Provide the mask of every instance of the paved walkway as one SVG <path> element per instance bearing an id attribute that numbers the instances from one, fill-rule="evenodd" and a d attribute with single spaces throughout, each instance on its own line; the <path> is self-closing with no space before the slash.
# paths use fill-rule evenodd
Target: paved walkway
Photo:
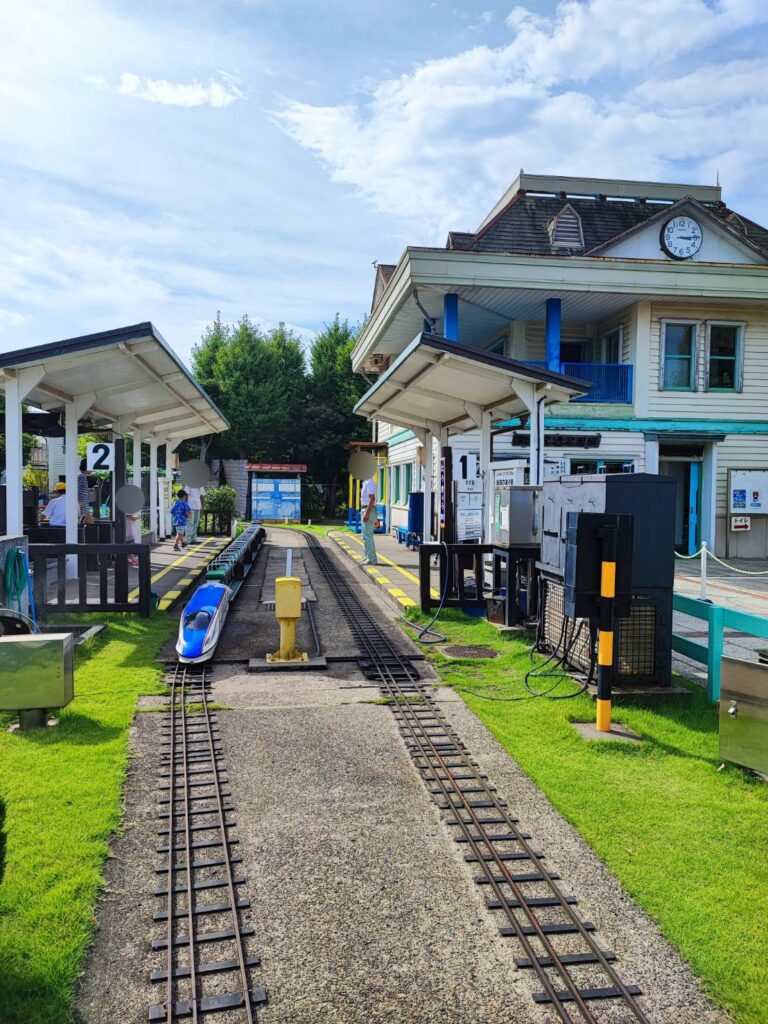
<path id="1" fill-rule="evenodd" d="M 377 566 L 364 566 L 365 570 L 371 578 L 387 595 L 403 608 L 418 607 L 420 603 L 419 586 L 419 552 L 399 543 L 391 536 L 382 534 L 375 537 L 378 560 Z M 362 537 L 358 534 L 340 530 L 329 535 L 353 560 L 359 563 L 364 558 Z M 437 572 L 432 570 L 432 597 L 439 598 L 439 591 L 434 588 L 438 585 Z"/>
<path id="2" fill-rule="evenodd" d="M 168 610 L 183 593 L 202 578 L 211 560 L 230 543 L 231 537 L 205 537 L 179 552 L 174 551 L 173 541 L 169 539 L 161 542 L 152 549 L 151 560 L 151 578 L 152 588 L 160 597 L 158 608 L 162 611 Z M 138 573 L 136 569 L 131 569 L 131 582 L 137 582 Z M 138 596 L 138 588 L 129 593 L 129 600 L 135 600 Z"/>

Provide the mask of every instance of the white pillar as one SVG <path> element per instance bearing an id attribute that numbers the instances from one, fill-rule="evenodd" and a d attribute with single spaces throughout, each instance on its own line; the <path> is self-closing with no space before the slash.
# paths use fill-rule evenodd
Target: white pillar
<path id="1" fill-rule="evenodd" d="M 23 465 L 22 442 L 22 402 L 18 378 L 11 378 L 6 381 L 5 388 L 6 480 L 6 525 L 7 533 L 12 536 L 23 536 Z"/>
<path id="2" fill-rule="evenodd" d="M 632 309 L 631 322 L 631 348 L 634 366 L 634 412 L 636 417 L 642 418 L 648 415 L 651 372 L 650 356 L 651 340 L 651 301 L 645 300 L 636 303 Z"/>
<path id="3" fill-rule="evenodd" d="M 23 535 L 23 490 L 22 405 L 24 400 L 37 384 L 43 379 L 45 372 L 43 367 L 33 366 L 16 371 L 5 371 L 5 424 L 6 446 L 6 527 L 8 535 L 19 536 Z"/>
<path id="4" fill-rule="evenodd" d="M 139 428 L 134 428 L 132 438 L 133 469 L 132 480 L 134 486 L 141 488 L 141 473 L 142 445 L 141 432 Z M 141 543 L 141 518 L 131 522 L 131 530 L 134 543 Z"/>
<path id="5" fill-rule="evenodd" d="M 711 551 L 715 551 L 716 541 L 716 502 L 717 480 L 717 441 L 705 443 L 702 470 L 701 491 L 701 536 Z"/>
<path id="6" fill-rule="evenodd" d="M 645 472 L 651 474 L 659 474 L 659 443 L 658 438 L 645 438 Z"/>
<path id="7" fill-rule="evenodd" d="M 433 458 L 433 435 L 428 431 L 425 436 L 424 453 L 424 511 L 423 534 L 423 541 L 428 543 L 431 539 L 431 506 L 432 484 Z"/>
<path id="8" fill-rule="evenodd" d="M 166 505 L 165 498 L 167 485 L 164 481 L 164 485 L 161 489 L 158 481 L 158 540 L 166 538 Z M 166 482 L 168 478 L 169 444 L 167 440 L 158 445 L 158 452 L 160 447 L 165 447 L 166 477 Z"/>
<path id="9" fill-rule="evenodd" d="M 533 400 L 529 409 L 529 441 L 530 445 L 529 456 L 529 485 L 541 485 L 541 450 L 543 446 L 540 429 L 541 425 L 540 409 L 539 405 L 541 398 L 534 389 Z"/>
<path id="10" fill-rule="evenodd" d="M 492 472 L 491 468 L 492 442 L 491 430 L 492 424 L 492 413 L 483 411 L 480 432 L 480 462 L 479 471 L 483 484 L 483 542 L 492 536 L 491 526 L 492 506 Z"/>
<path id="11" fill-rule="evenodd" d="M 149 486 L 150 530 L 156 531 L 156 534 L 159 538 L 158 493 L 157 462 L 158 443 L 157 439 L 151 437 L 149 441 Z"/>

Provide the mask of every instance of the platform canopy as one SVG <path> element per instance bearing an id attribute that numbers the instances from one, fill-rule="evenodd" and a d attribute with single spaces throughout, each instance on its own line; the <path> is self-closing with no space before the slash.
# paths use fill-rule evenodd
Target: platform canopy
<path id="1" fill-rule="evenodd" d="M 133 435 L 133 484 L 141 485 L 142 442 L 149 443 L 150 504 L 150 529 L 163 537 L 164 523 L 158 498 L 157 449 L 165 445 L 169 453 L 185 439 L 216 434 L 227 429 L 230 424 L 151 323 L 145 323 L 0 354 L 0 386 L 5 392 L 6 477 L 6 514 L 8 534 L 22 534 L 22 437 L 24 404 L 59 414 L 64 427 L 66 474 L 66 543 L 76 544 L 79 513 L 77 495 L 78 458 L 77 451 L 78 423 L 86 421 L 92 430 L 110 430 L 121 435 Z M 68 558 L 68 574 L 76 570 L 76 558 Z"/>
<path id="2" fill-rule="evenodd" d="M 356 405 L 355 412 L 368 418 L 419 431 L 462 433 L 482 425 L 483 413 L 498 420 L 530 412 L 534 393 L 547 404 L 564 402 L 587 393 L 590 385 L 584 381 L 498 355 L 470 348 L 438 336 L 422 333 L 403 351 Z"/>
<path id="3" fill-rule="evenodd" d="M 0 387 L 21 373 L 30 385 L 23 398 L 25 403 L 46 410 L 58 410 L 78 400 L 80 418 L 87 417 L 97 429 L 112 429 L 121 434 L 138 427 L 145 433 L 153 432 L 170 439 L 219 433 L 229 428 L 228 422 L 150 322 L 0 354 Z"/>

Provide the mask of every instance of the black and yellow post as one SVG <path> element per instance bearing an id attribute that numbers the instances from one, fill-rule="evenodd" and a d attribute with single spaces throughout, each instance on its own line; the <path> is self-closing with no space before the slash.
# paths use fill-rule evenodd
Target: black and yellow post
<path id="1" fill-rule="evenodd" d="M 598 647 L 598 672 L 596 730 L 602 732 L 610 732 L 611 724 L 611 691 L 615 652 L 614 633 L 614 610 L 616 591 L 616 565 L 618 541 L 618 531 L 616 526 L 610 525 L 603 528 L 600 532 L 602 540 L 602 552 L 600 584 L 599 624 Z"/>

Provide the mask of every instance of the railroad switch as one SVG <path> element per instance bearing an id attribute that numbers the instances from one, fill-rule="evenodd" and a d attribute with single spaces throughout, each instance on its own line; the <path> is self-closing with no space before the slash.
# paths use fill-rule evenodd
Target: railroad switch
<path id="1" fill-rule="evenodd" d="M 308 653 L 297 651 L 295 644 L 296 623 L 301 619 L 302 605 L 302 586 L 300 578 L 291 576 L 275 578 L 275 615 L 280 627 L 280 649 L 273 654 L 267 654 L 266 661 L 270 663 L 303 662 L 308 660 Z"/>

